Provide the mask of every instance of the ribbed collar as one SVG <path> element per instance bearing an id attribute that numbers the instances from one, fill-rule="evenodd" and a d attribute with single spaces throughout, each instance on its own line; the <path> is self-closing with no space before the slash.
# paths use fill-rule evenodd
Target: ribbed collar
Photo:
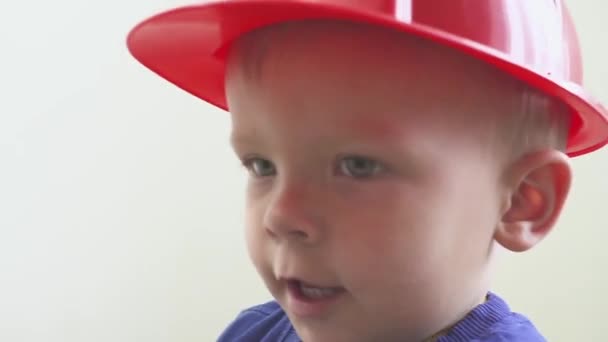
<path id="1" fill-rule="evenodd" d="M 445 335 L 440 337 L 436 342 L 466 342 L 480 338 L 495 324 L 503 319 L 512 312 L 506 302 L 492 292 L 488 293 L 487 301 L 473 309 L 465 318 L 458 323 Z"/>

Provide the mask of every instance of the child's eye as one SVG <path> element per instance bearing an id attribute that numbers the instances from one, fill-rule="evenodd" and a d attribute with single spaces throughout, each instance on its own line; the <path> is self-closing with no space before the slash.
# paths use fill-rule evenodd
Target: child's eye
<path id="1" fill-rule="evenodd" d="M 249 158 L 243 162 L 244 166 L 248 169 L 251 174 L 256 177 L 266 177 L 274 175 L 276 171 L 273 163 L 268 160 L 261 158 Z"/>
<path id="2" fill-rule="evenodd" d="M 354 157 L 348 157 L 340 160 L 339 168 L 341 173 L 348 176 L 355 178 L 367 178 L 371 177 L 384 170 L 380 163 L 369 158 L 353 156 Z"/>

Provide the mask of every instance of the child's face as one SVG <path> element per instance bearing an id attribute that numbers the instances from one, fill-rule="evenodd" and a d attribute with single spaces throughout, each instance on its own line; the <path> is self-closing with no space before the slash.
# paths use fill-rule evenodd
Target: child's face
<path id="1" fill-rule="evenodd" d="M 321 26 L 292 29 L 289 39 L 276 38 L 263 62 L 261 78 L 253 79 L 235 67 L 227 81 L 227 94 L 233 121 L 233 142 L 236 153 L 252 171 L 247 189 L 246 234 L 251 258 L 273 296 L 283 306 L 301 338 L 308 341 L 418 341 L 453 323 L 483 299 L 487 289 L 487 266 L 493 245 L 493 230 L 500 218 L 500 171 L 487 146 L 482 146 L 483 132 L 472 127 L 481 113 L 491 110 L 500 97 L 499 86 L 480 68 L 463 58 L 413 42 L 396 46 L 393 35 L 359 28 Z M 332 290 L 302 290 L 301 282 Z"/>

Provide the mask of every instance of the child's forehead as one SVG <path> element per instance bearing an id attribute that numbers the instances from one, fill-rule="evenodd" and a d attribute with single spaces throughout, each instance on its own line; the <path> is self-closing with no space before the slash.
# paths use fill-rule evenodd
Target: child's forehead
<path id="1" fill-rule="evenodd" d="M 521 85 L 494 69 L 471 58 L 413 37 L 405 37 L 392 31 L 345 23 L 316 22 L 294 24 L 258 32 L 248 37 L 237 45 L 230 62 L 226 90 L 229 107 L 237 135 L 275 134 L 299 134 L 308 141 L 313 136 L 339 138 L 341 133 L 350 138 L 359 134 L 369 141 L 403 135 L 419 129 L 456 137 L 470 135 L 474 140 L 493 131 L 495 115 L 508 115 L 518 109 Z M 417 144 L 416 133 L 408 139 Z"/>

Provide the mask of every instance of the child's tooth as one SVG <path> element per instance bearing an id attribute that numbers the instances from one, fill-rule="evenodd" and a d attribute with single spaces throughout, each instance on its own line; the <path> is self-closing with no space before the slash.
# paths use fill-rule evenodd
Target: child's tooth
<path id="1" fill-rule="evenodd" d="M 303 294 L 308 297 L 313 298 L 320 298 L 329 296 L 333 295 L 336 291 L 335 289 L 328 288 L 324 288 L 310 287 L 300 284 L 300 289 L 302 293 Z"/>

